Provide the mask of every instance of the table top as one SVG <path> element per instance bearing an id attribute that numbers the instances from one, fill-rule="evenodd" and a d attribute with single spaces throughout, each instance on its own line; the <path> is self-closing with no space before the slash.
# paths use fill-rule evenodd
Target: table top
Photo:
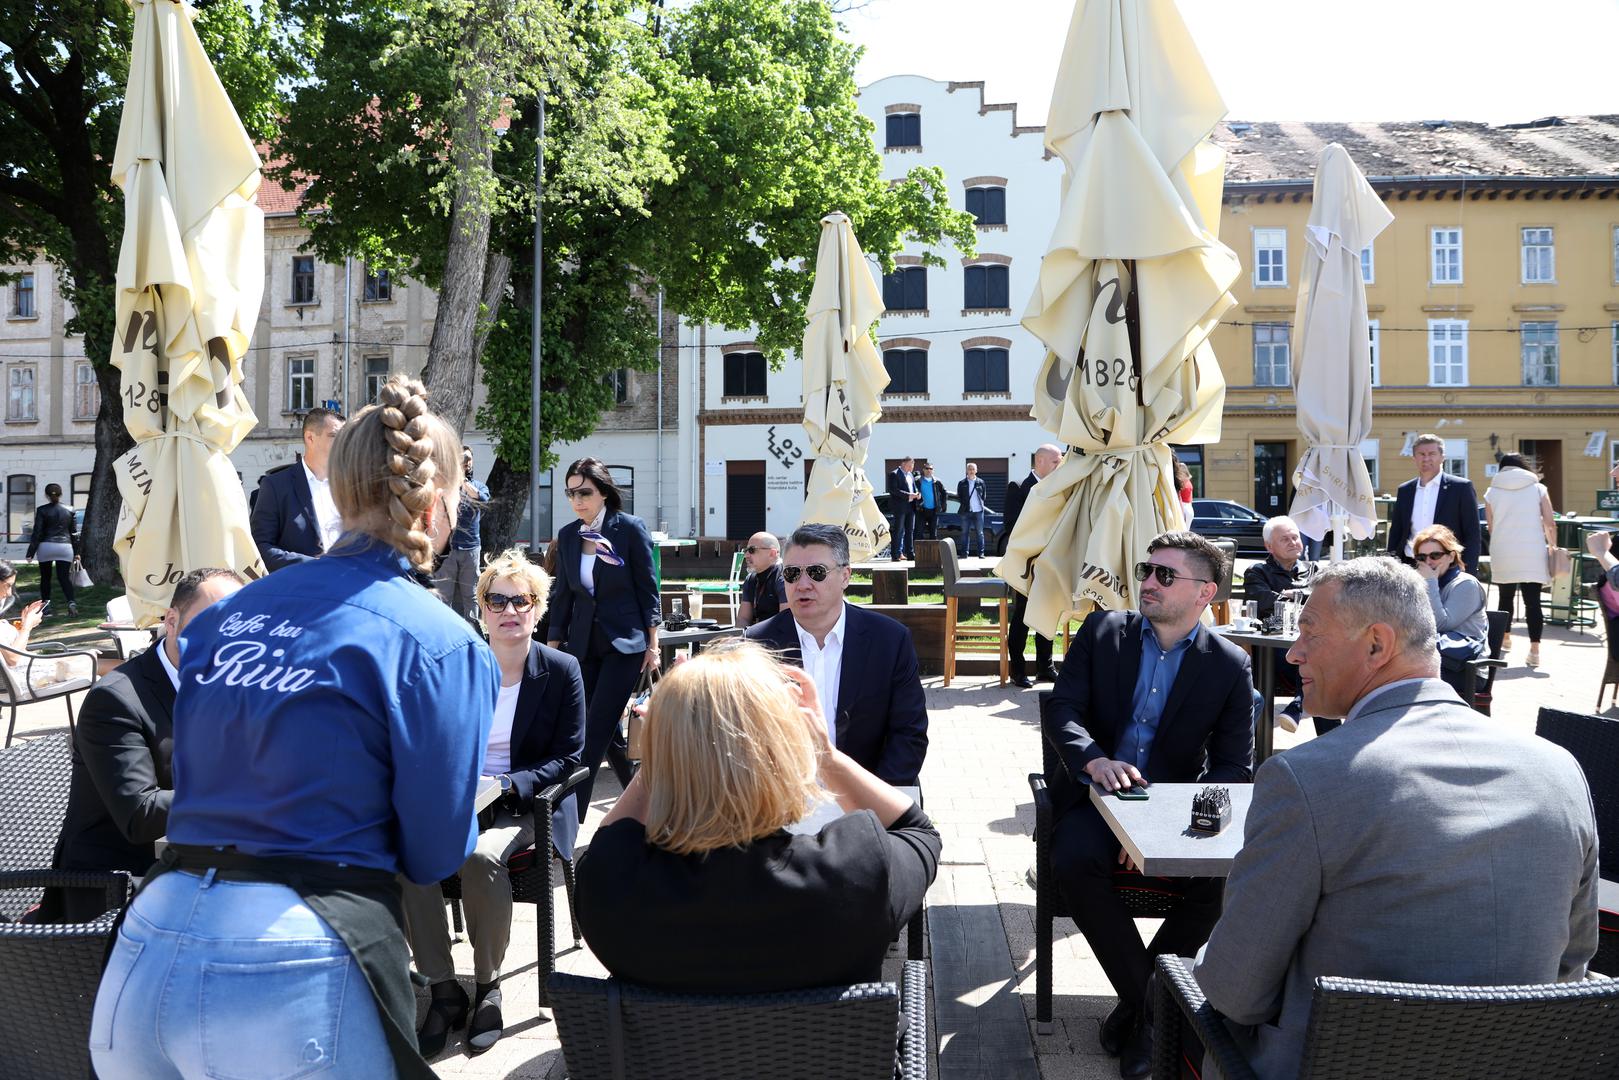
<path id="1" fill-rule="evenodd" d="M 479 778 L 474 804 L 474 812 L 479 813 L 496 801 L 500 794 L 498 779 L 494 777 L 484 776 Z"/>
<path id="2" fill-rule="evenodd" d="M 743 628 L 734 626 L 676 630 L 660 630 L 658 637 L 659 647 L 705 642 L 714 638 L 739 635 L 743 632 Z"/>
<path id="3" fill-rule="evenodd" d="M 677 548 L 689 546 L 695 546 L 697 543 L 696 539 L 664 537 L 661 538 L 654 536 L 653 541 L 655 546 L 661 548 Z"/>
<path id="4" fill-rule="evenodd" d="M 1229 626 L 1218 626 L 1211 628 L 1217 633 L 1235 643 L 1261 647 L 1287 649 L 1298 640 L 1297 634 L 1267 634 L 1257 631 L 1239 631 Z"/>
<path id="5" fill-rule="evenodd" d="M 1229 872 L 1232 861 L 1242 844 L 1244 823 L 1251 801 L 1253 785 L 1232 783 L 1212 785 L 1201 783 L 1151 783 L 1147 800 L 1122 800 L 1091 785 L 1090 799 L 1143 874 L 1166 877 L 1225 877 Z M 1192 798 L 1206 786 L 1224 786 L 1229 790 L 1233 813 L 1230 824 L 1218 834 L 1196 833 L 1189 828 Z"/>
<path id="6" fill-rule="evenodd" d="M 1619 913 L 1619 882 L 1599 878 L 1599 908 L 1610 912 Z"/>

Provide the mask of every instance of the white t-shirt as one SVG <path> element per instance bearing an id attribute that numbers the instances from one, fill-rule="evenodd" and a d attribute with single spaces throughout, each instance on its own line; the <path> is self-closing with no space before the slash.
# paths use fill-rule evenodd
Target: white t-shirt
<path id="1" fill-rule="evenodd" d="M 816 687 L 827 725 L 829 740 L 836 746 L 836 720 L 844 636 L 846 632 L 846 605 L 833 628 L 827 633 L 825 647 L 818 645 L 813 635 L 795 624 L 801 647 L 801 657 L 804 669 Z"/>
<path id="2" fill-rule="evenodd" d="M 331 494 L 329 479 L 317 479 L 305 463 L 303 468 L 311 492 L 313 507 L 321 537 L 323 551 L 330 550 L 342 533 L 341 517 Z"/>
<path id="3" fill-rule="evenodd" d="M 521 680 L 515 684 L 501 687 L 495 708 L 482 773 L 486 776 L 497 776 L 511 772 L 511 741 L 515 712 L 521 687 Z"/>
<path id="4" fill-rule="evenodd" d="M 1405 554 L 1409 557 L 1414 557 L 1414 538 L 1418 533 L 1434 524 L 1434 518 L 1443 472 L 1424 484 L 1419 477 L 1417 489 L 1414 494 L 1411 516 L 1410 537 L 1407 542 Z"/>

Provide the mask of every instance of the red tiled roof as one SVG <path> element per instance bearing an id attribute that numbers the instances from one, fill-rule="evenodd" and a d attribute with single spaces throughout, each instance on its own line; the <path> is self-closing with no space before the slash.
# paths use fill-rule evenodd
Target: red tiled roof
<path id="1" fill-rule="evenodd" d="M 308 180 L 300 180 L 294 188 L 289 189 L 273 179 L 265 172 L 255 201 L 266 216 L 291 215 L 296 213 L 309 186 Z M 283 164 L 283 159 L 271 159 L 268 144 L 258 144 L 256 148 L 266 167 Z"/>

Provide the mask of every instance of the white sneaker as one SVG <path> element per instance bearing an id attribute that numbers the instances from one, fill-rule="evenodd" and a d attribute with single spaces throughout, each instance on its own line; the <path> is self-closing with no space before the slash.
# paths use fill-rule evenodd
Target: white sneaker
<path id="1" fill-rule="evenodd" d="M 1296 700 L 1283 709 L 1275 712 L 1274 716 L 1276 725 L 1286 732 L 1293 733 L 1298 730 L 1298 723 L 1302 713 L 1302 709 Z"/>

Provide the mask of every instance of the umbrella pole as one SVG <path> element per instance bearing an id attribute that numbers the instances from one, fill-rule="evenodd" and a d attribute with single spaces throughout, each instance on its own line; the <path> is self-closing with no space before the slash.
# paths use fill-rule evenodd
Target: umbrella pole
<path id="1" fill-rule="evenodd" d="M 1330 504 L 1330 520 L 1333 532 L 1332 561 L 1336 563 L 1343 561 L 1343 538 L 1349 522 L 1348 516 L 1336 502 Z"/>

